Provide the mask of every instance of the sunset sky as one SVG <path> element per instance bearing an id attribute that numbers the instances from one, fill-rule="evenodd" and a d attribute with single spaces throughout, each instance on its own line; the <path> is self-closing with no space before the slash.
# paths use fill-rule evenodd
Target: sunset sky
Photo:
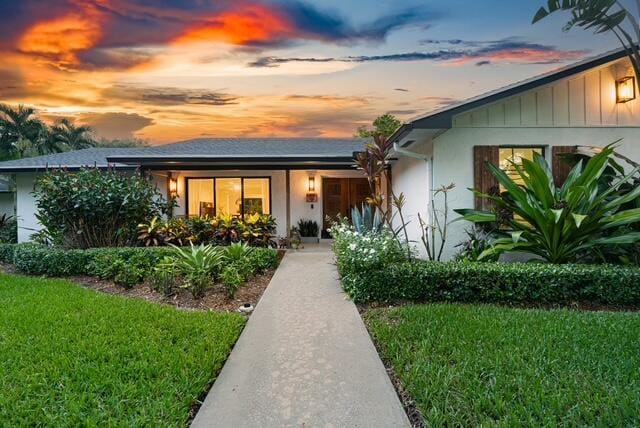
<path id="1" fill-rule="evenodd" d="M 563 34 L 561 27 L 567 16 L 557 16 L 532 27 L 531 19 L 542 0 L 432 0 L 370 0 L 274 1 L 244 0 L 0 0 L 0 102 L 36 106 L 41 116 L 50 122 L 65 116 L 93 126 L 98 136 L 109 138 L 141 138 L 157 144 L 197 137 L 290 136 L 351 136 L 358 126 L 369 123 L 378 115 L 389 112 L 403 119 L 490 90 L 617 47 L 615 39 L 576 30 Z"/>

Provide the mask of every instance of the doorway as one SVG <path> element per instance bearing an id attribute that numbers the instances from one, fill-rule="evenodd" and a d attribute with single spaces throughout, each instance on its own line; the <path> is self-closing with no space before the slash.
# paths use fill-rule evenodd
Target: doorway
<path id="1" fill-rule="evenodd" d="M 331 238 L 327 230 L 331 226 L 326 218 L 336 218 L 339 214 L 350 219 L 352 207 L 362 205 L 371 194 L 367 178 L 323 178 L 322 186 L 323 198 L 323 221 L 322 238 Z"/>

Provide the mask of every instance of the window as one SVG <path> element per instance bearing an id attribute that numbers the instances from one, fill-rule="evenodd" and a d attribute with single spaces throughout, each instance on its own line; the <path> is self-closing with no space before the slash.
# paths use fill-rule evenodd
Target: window
<path id="1" fill-rule="evenodd" d="M 220 214 L 230 214 L 241 218 L 246 214 L 271 214 L 270 199 L 270 178 L 266 177 L 247 178 L 241 177 L 218 177 L 214 178 L 187 178 L 187 216 L 207 216 L 211 217 Z"/>
<path id="2" fill-rule="evenodd" d="M 518 165 L 522 165 L 522 159 L 533 160 L 534 152 L 544 156 L 544 151 L 542 147 L 519 147 L 499 147 L 499 166 L 512 180 L 518 184 L 523 184 L 522 180 L 515 168 L 512 162 Z M 501 185 L 500 188 L 501 192 L 506 190 Z"/>

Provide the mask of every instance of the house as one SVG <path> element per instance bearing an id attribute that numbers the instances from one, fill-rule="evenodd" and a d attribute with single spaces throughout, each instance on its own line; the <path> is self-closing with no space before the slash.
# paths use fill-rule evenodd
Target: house
<path id="1" fill-rule="evenodd" d="M 302 218 L 316 220 L 326 237 L 326 216 L 350 215 L 350 207 L 363 202 L 370 193 L 368 182 L 353 166 L 353 153 L 362 149 L 366 139 L 285 138 L 237 139 L 213 139 L 203 138 L 172 144 L 141 148 L 93 148 L 10 161 L 0 163 L 0 174 L 14 174 L 16 182 L 16 211 L 18 218 L 18 242 L 28 241 L 31 235 L 41 228 L 35 216 L 36 206 L 32 193 L 37 175 L 51 168 L 79 169 L 83 167 L 112 168 L 123 171 L 141 170 L 150 173 L 163 196 L 175 196 L 178 205 L 173 214 L 177 216 L 195 216 L 225 213 L 240 216 L 256 212 L 271 214 L 277 222 L 277 234 L 283 236 Z"/>
<path id="2" fill-rule="evenodd" d="M 640 162 L 640 102 L 637 85 L 630 62 L 624 50 L 617 50 L 468 100 L 415 118 L 403 124 L 391 138 L 394 144 L 396 161 L 392 165 L 393 188 L 396 193 L 403 192 L 408 199 L 404 211 L 411 221 L 409 226 L 410 238 L 420 243 L 421 232 L 417 218 L 418 213 L 427 218 L 429 205 L 433 198 L 437 208 L 442 211 L 442 197 L 433 195 L 432 189 L 455 182 L 456 188 L 448 194 L 450 209 L 480 207 L 485 202 L 467 189 L 475 188 L 487 193 L 497 184 L 484 166 L 485 160 L 508 170 L 510 166 L 509 159 L 517 162 L 523 158 L 532 158 L 534 152 L 541 153 L 551 164 L 557 181 L 562 181 L 568 172 L 568 167 L 560 159 L 559 154 L 575 151 L 577 146 L 604 146 L 620 140 L 617 151 Z M 450 258 L 456 251 L 455 245 L 465 240 L 464 230 L 470 226 L 468 222 L 454 222 L 450 227 L 445 256 Z"/>

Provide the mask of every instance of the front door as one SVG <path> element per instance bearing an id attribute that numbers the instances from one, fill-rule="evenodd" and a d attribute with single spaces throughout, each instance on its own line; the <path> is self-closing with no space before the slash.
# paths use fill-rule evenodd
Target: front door
<path id="1" fill-rule="evenodd" d="M 330 226 L 328 218 L 334 219 L 339 215 L 351 219 L 351 209 L 362 204 L 370 194 L 369 184 L 366 178 L 323 178 L 323 208 L 324 220 L 322 233 L 323 237 L 329 237 L 326 231 Z"/>

